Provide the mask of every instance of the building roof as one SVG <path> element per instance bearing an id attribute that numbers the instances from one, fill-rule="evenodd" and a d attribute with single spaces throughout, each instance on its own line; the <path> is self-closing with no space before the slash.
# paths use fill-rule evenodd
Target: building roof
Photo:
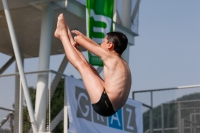
<path id="1" fill-rule="evenodd" d="M 13 23 L 20 52 L 24 58 L 37 57 L 38 57 L 39 52 L 40 38 L 41 27 L 42 15 L 42 11 L 39 6 L 40 4 L 36 3 L 26 0 L 8 0 L 8 2 L 12 19 Z M 6 19 L 3 7 L 2 2 L 0 2 L 0 52 L 10 56 L 14 56 L 14 53 L 8 28 Z M 77 29 L 81 31 L 81 32 L 85 34 L 86 32 L 86 24 L 85 19 L 79 17 L 62 8 L 58 6 L 56 7 L 55 5 L 53 20 L 53 31 L 54 33 L 56 27 L 57 17 L 60 13 L 64 13 L 66 19 L 71 30 L 73 29 Z M 64 52 L 63 47 L 61 43 L 58 39 L 54 37 L 52 32 L 51 56 L 52 55 L 63 54 Z M 49 3 L 50 0 L 48 0 Z"/>
<path id="2" fill-rule="evenodd" d="M 64 0 L 7 0 L 9 5 L 11 15 L 16 35 L 17 40 L 21 55 L 25 58 L 38 57 L 39 55 L 40 38 L 42 17 L 43 12 L 42 10 L 42 6 L 47 3 L 54 3 L 53 26 L 52 38 L 51 49 L 50 55 L 64 54 L 64 50 L 60 40 L 54 37 L 53 34 L 56 28 L 57 17 L 60 13 L 64 13 L 64 15 L 71 30 L 76 29 L 80 31 L 84 34 L 86 34 L 86 25 L 85 6 L 78 2 L 74 0 L 62 1 Z M 5 15 L 2 2 L 0 2 L 0 52 L 10 56 L 14 56 L 14 53 L 9 32 Z M 114 22 L 115 30 L 122 31 L 126 34 L 129 40 L 129 44 L 134 44 L 134 36 L 138 36 L 130 30 L 126 28 L 121 25 Z M 85 49 L 81 48 L 82 52 Z"/>

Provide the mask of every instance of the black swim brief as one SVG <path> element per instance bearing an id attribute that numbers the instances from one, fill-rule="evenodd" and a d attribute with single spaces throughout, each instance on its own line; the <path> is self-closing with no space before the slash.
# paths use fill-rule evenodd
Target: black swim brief
<path id="1" fill-rule="evenodd" d="M 108 96 L 105 91 L 104 91 L 101 96 L 100 100 L 95 104 L 92 104 L 93 108 L 97 114 L 98 113 L 99 115 L 106 116 L 110 116 L 116 113 L 113 108 L 112 103 L 110 101 Z"/>

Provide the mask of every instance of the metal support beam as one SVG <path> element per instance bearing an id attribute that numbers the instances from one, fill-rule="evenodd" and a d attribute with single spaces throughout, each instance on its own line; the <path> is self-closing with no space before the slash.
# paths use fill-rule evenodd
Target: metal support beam
<path id="1" fill-rule="evenodd" d="M 132 24 L 131 21 L 131 17 L 130 19 L 131 13 L 131 9 L 132 3 L 131 5 L 132 1 L 133 0 L 124 0 L 122 3 L 122 25 L 128 29 L 130 29 Z M 122 57 L 125 61 L 126 60 L 127 63 L 129 63 L 129 55 L 130 47 L 128 43 L 126 50 L 123 52 Z"/>
<path id="2" fill-rule="evenodd" d="M 50 131 L 52 132 L 54 128 L 58 125 L 60 121 L 64 119 L 64 108 L 63 108 L 52 121 L 50 125 Z M 64 126 L 66 126 L 65 124 Z"/>
<path id="3" fill-rule="evenodd" d="M 102 72 L 103 68 L 104 67 L 99 67 L 96 69 L 99 74 Z"/>
<path id="4" fill-rule="evenodd" d="M 37 126 L 36 126 L 34 117 L 33 108 L 30 97 L 29 91 L 27 86 L 27 82 L 25 77 L 24 70 L 22 65 L 21 56 L 20 58 L 20 53 L 16 37 L 15 33 L 14 28 L 11 17 L 8 5 L 7 0 L 2 0 L 5 13 L 8 26 L 10 34 L 13 47 L 15 56 L 20 75 L 22 82 L 21 80 L 22 84 L 25 98 L 28 108 L 28 112 L 29 112 L 30 119 L 32 126 L 34 132 L 37 132 Z"/>
<path id="5" fill-rule="evenodd" d="M 50 55 L 51 46 L 52 36 L 53 15 L 53 7 L 54 7 L 52 3 L 47 3 L 43 5 L 42 23 L 41 28 L 40 46 L 39 53 L 39 65 L 38 70 L 45 70 L 49 69 Z M 45 132 L 46 130 L 46 115 L 47 99 L 48 81 L 48 73 L 41 73 L 38 75 L 38 79 L 36 93 L 35 112 L 35 116 L 38 127 L 38 132 Z"/>
<path id="6" fill-rule="evenodd" d="M 15 60 L 15 56 L 12 56 L 2 67 L 0 70 L 0 74 L 2 74 Z"/>
<path id="7" fill-rule="evenodd" d="M 13 123 L 14 117 L 14 113 L 12 111 L 10 114 L 10 129 L 11 133 L 13 133 L 14 129 Z"/>
<path id="8" fill-rule="evenodd" d="M 22 133 L 23 131 L 23 89 L 21 84 L 20 85 L 19 92 L 19 133 Z M 20 82 L 21 83 L 21 80 L 20 78 Z"/>
<path id="9" fill-rule="evenodd" d="M 113 15 L 113 21 L 117 23 L 122 25 L 122 20 L 120 18 L 119 14 L 117 10 L 118 1 L 116 0 L 114 0 L 114 4 Z"/>
<path id="10" fill-rule="evenodd" d="M 52 34 L 53 18 L 53 4 L 49 3 L 43 6 L 42 22 L 41 27 L 41 37 L 40 41 L 39 58 L 39 65 L 38 69 L 40 70 L 44 70 L 49 69 L 50 55 L 51 48 Z"/>
<path id="11" fill-rule="evenodd" d="M 164 133 L 164 104 L 162 104 L 161 107 L 161 123 L 162 129 L 162 133 Z"/>
<path id="12" fill-rule="evenodd" d="M 128 29 L 130 29 L 132 24 L 131 21 L 131 12 L 132 4 L 132 0 L 126 0 L 122 1 L 122 25 Z"/>
<path id="13" fill-rule="evenodd" d="M 67 92 L 65 88 L 64 93 L 64 126 L 65 124 L 64 129 L 64 133 L 68 133 L 68 127 L 69 123 L 68 118 L 68 108 L 67 101 L 68 103 L 67 98 Z M 65 81 L 66 81 L 66 80 L 65 79 Z M 66 86 L 66 83 L 65 84 Z"/>
<path id="14" fill-rule="evenodd" d="M 134 22 L 135 17 L 138 11 L 141 0 L 137 0 L 131 17 L 131 22 Z"/>
<path id="15" fill-rule="evenodd" d="M 61 75 L 57 74 L 54 79 L 51 85 L 51 86 L 50 90 L 51 89 L 50 93 L 51 97 L 51 99 L 53 95 L 56 89 L 56 88 L 58 85 L 61 78 Z M 58 70 L 58 72 L 63 73 L 68 63 L 68 61 L 65 55 L 60 66 Z"/>
<path id="16" fill-rule="evenodd" d="M 86 7 L 78 2 L 74 0 L 67 0 L 67 2 L 65 4 L 66 10 L 76 15 L 76 16 L 81 17 L 81 18 L 86 16 L 86 12 L 85 9 Z"/>
<path id="17" fill-rule="evenodd" d="M 182 133 L 181 130 L 181 104 L 182 103 L 178 102 L 178 110 L 177 108 L 178 116 L 178 120 L 177 118 L 178 122 L 178 133 Z"/>
<path id="18" fill-rule="evenodd" d="M 151 90 L 151 103 L 150 116 L 150 133 L 153 133 L 153 92 Z"/>
<path id="19" fill-rule="evenodd" d="M 15 107 L 14 119 L 15 117 L 14 122 L 14 133 L 22 133 L 22 129 L 23 125 L 22 121 L 23 117 L 23 103 L 22 88 L 21 84 L 20 75 L 16 75 L 15 78 L 15 105 L 14 109 Z M 19 72 L 16 64 L 16 72 Z M 22 60 L 23 65 L 24 64 L 24 60 Z"/>

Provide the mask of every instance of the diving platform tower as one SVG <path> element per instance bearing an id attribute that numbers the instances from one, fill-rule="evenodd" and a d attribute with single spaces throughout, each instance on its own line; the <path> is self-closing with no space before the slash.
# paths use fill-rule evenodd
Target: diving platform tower
<path id="1" fill-rule="evenodd" d="M 38 75 L 37 84 L 36 101 L 35 103 L 31 103 L 26 77 L 24 75 L 24 59 L 37 57 L 39 60 L 38 67 L 38 71 L 48 70 L 50 67 L 50 56 L 55 55 L 64 54 L 64 50 L 62 45 L 60 41 L 53 36 L 56 26 L 57 18 L 60 13 L 64 13 L 65 17 L 71 30 L 76 29 L 80 31 L 84 34 L 86 34 L 86 0 L 0 0 L 0 52 L 11 57 L 6 63 L 0 65 L 0 74 L 4 74 L 3 73 L 15 60 L 18 68 L 15 72 L 19 72 L 26 103 L 27 103 L 30 120 L 32 124 L 33 132 L 46 132 L 47 130 L 45 126 L 46 113 L 46 109 L 47 85 L 47 77 L 44 75 Z M 113 31 L 120 31 L 126 34 L 129 40 L 128 47 L 122 56 L 129 63 L 129 55 L 130 51 L 129 47 L 134 45 L 134 40 L 135 36 L 138 36 L 138 12 L 140 0 L 115 0 Z M 20 119 L 19 115 L 21 110 L 20 97 L 20 87 L 16 87 L 15 93 L 15 106 L 14 133 L 20 133 L 21 128 Z M 58 71 L 59 73 L 63 73 L 65 69 L 67 69 L 68 60 L 64 57 Z M 53 86 L 51 92 L 55 91 L 56 86 Z M 97 68 L 98 72 L 101 72 L 102 67 Z M 35 104 L 35 110 L 33 110 L 33 104 Z M 55 80 L 55 82 L 59 82 L 59 80 Z M 85 51 L 85 48 L 80 50 Z"/>

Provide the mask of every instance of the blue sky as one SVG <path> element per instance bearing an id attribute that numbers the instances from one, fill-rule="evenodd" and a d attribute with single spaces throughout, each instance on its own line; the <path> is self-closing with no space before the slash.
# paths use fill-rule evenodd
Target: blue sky
<path id="1" fill-rule="evenodd" d="M 167 0 L 163 1 L 159 0 L 141 0 L 139 12 L 139 35 L 135 39 L 135 45 L 130 47 L 130 61 L 129 61 L 132 74 L 132 91 L 173 87 L 187 85 L 200 84 L 200 36 L 200 7 L 199 9 L 200 1 L 198 0 Z M 32 59 L 25 59 L 25 71 L 36 71 L 38 68 L 38 58 Z M 57 70 L 61 62 L 64 55 L 57 56 L 51 56 L 50 69 Z M 65 74 L 69 75 L 73 75 L 77 78 L 80 78 L 80 76 L 76 70 L 70 65 L 65 71 Z M 0 53 L 0 68 L 10 57 L 7 56 Z M 5 73 L 12 73 L 16 71 L 13 64 Z"/>
<path id="2" fill-rule="evenodd" d="M 189 1 L 185 0 L 177 1 L 179 0 L 167 0 L 163 1 L 153 0 L 142 0 L 140 5 L 139 22 L 139 36 L 135 38 L 135 46 L 131 47 L 130 64 L 131 68 L 133 77 L 133 85 L 132 87 L 134 90 L 153 89 L 170 87 L 174 87 L 182 85 L 200 84 L 200 59 L 199 61 L 200 53 L 200 36 L 199 38 L 200 30 L 200 16 L 199 18 L 200 11 L 199 4 L 200 6 L 200 1 L 196 0 Z"/>

